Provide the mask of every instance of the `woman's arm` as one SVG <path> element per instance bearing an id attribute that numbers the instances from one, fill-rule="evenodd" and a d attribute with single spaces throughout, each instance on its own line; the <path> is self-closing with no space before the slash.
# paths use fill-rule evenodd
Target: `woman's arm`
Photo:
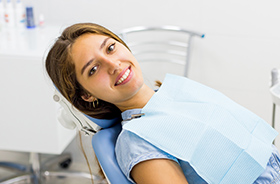
<path id="1" fill-rule="evenodd" d="M 188 184 L 187 180 L 186 179 L 180 166 L 174 161 L 166 159 L 151 159 L 153 160 L 149 160 L 141 162 L 135 166 L 133 168 L 131 172 L 131 176 L 137 184 L 168 184 L 172 183 L 181 184 Z"/>

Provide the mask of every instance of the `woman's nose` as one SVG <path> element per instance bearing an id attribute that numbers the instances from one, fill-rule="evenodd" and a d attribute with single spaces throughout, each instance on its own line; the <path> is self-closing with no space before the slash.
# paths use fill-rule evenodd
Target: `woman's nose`
<path id="1" fill-rule="evenodd" d="M 121 62 L 118 60 L 110 58 L 105 58 L 107 59 L 104 59 L 105 64 L 108 66 L 108 72 L 109 74 L 113 74 L 120 69 Z"/>

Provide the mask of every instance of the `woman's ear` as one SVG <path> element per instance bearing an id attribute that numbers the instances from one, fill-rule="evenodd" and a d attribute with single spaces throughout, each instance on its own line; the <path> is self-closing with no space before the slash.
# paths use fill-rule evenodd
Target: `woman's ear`
<path id="1" fill-rule="evenodd" d="M 85 101 L 89 102 L 93 102 L 96 98 L 89 94 L 85 94 L 81 95 L 81 98 Z"/>

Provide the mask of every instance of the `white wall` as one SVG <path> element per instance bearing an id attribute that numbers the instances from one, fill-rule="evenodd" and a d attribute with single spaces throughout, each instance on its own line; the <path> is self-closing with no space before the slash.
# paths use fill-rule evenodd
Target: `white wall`
<path id="1" fill-rule="evenodd" d="M 194 46 L 191 60 L 190 77 L 191 78 L 217 89 L 223 92 L 238 102 L 251 110 L 269 122 L 271 122 L 272 106 L 270 95 L 268 91 L 270 78 L 270 72 L 272 68 L 276 67 L 280 68 L 280 10 L 279 12 L 280 2 L 277 0 L 232 0 L 228 1 L 220 0 L 174 0 L 170 1 L 156 0 L 143 0 L 139 1 L 131 0 L 66 0 L 25 0 L 24 2 L 33 4 L 36 14 L 43 13 L 46 19 L 46 26 L 53 24 L 64 26 L 77 22 L 92 21 L 103 25 L 115 31 L 128 27 L 138 25 L 175 25 L 205 33 L 206 37 L 204 39 L 194 38 Z M 280 125 L 280 115 L 275 121 Z"/>

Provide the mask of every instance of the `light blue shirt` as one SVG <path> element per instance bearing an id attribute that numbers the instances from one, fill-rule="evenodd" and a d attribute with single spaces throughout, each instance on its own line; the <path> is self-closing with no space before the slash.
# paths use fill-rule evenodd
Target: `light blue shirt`
<path id="1" fill-rule="evenodd" d="M 182 169 L 186 178 L 187 178 L 189 184 L 207 184 L 195 171 L 188 162 L 183 161 L 163 151 L 141 138 L 135 134 L 131 132 L 126 130 L 122 130 L 117 140 L 115 150 L 118 163 L 121 169 L 127 178 L 133 183 L 135 183 L 130 176 L 130 173 L 133 167 L 140 162 L 152 159 L 163 158 L 172 160 L 178 163 Z M 280 177 L 279 154 L 276 148 L 273 145 L 273 152 L 267 164 L 267 167 L 263 174 L 254 182 L 254 184 L 265 183 L 280 183 Z M 131 109 L 133 110 L 128 110 L 122 113 L 123 120 L 131 118 L 131 114 L 137 114 L 141 113 L 141 109 Z M 122 124 L 127 123 L 124 120 Z"/>
<path id="2" fill-rule="evenodd" d="M 122 130 L 117 140 L 116 145 L 116 157 L 119 165 L 121 169 L 125 175 L 130 181 L 134 183 L 130 176 L 130 172 L 135 165 L 141 162 L 146 160 L 163 158 L 172 160 L 178 163 L 181 167 L 185 175 L 188 180 L 189 184 L 207 184 L 195 171 L 187 162 L 182 161 L 167 153 L 159 149 L 130 131 Z M 141 109 L 131 109 L 133 110 L 128 110 L 122 113 L 122 119 L 130 119 L 132 114 L 137 114 L 141 113 Z M 123 121 L 122 124 L 124 125 L 127 121 Z"/>

